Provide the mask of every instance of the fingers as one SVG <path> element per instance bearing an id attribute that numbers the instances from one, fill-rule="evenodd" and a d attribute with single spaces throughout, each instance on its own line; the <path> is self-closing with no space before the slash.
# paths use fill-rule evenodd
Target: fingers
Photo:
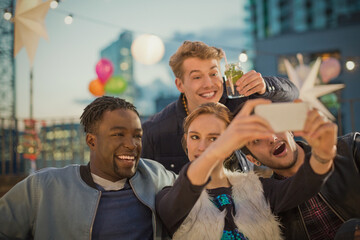
<path id="1" fill-rule="evenodd" d="M 251 129 L 254 127 L 268 132 L 272 132 L 273 133 L 274 131 L 268 121 L 261 117 L 256 115 L 251 115 L 249 116 L 242 116 L 244 117 L 234 119 L 231 124 L 236 126 L 239 128 L 245 128 Z"/>
<path id="2" fill-rule="evenodd" d="M 236 88 L 239 93 L 240 94 L 246 96 L 246 97 L 256 93 L 262 94 L 264 93 L 260 93 L 264 88 L 265 84 L 261 84 L 264 82 L 260 81 L 256 82 L 255 81 L 247 85 L 243 88 L 239 87 Z M 266 90 L 266 87 L 265 88 Z"/>
<path id="3" fill-rule="evenodd" d="M 335 153 L 333 150 L 334 146 L 336 146 L 337 138 L 337 125 L 328 120 L 318 109 L 314 109 L 310 111 L 309 110 L 308 114 L 304 129 L 298 136 L 302 136 L 309 144 L 312 148 L 314 152 L 315 152 L 321 157 L 326 159 L 329 158 L 329 159 L 333 157 Z"/>
<path id="4" fill-rule="evenodd" d="M 310 111 L 309 110 L 308 114 L 303 131 L 307 134 L 311 135 L 314 132 L 323 124 L 329 122 L 329 121 L 321 112 L 316 109 L 314 109 Z"/>
<path id="5" fill-rule="evenodd" d="M 337 125 L 331 122 L 326 122 L 318 127 L 310 136 L 312 138 L 321 138 L 319 137 L 326 135 L 324 134 L 329 134 L 334 135 L 328 139 L 325 140 L 330 141 L 331 141 L 336 143 L 337 138 L 336 137 L 337 129 Z"/>
<path id="6" fill-rule="evenodd" d="M 331 122 L 322 125 L 314 132 L 310 138 L 311 140 L 311 144 L 313 152 L 314 152 L 319 156 L 324 159 L 332 159 L 334 158 L 336 154 L 337 134 L 337 125 Z"/>
<path id="7" fill-rule="evenodd" d="M 233 151 L 243 146 L 247 143 L 256 139 L 273 138 L 275 134 L 266 121 L 260 117 L 255 115 L 244 117 L 237 120 L 233 120 L 226 130 L 217 140 L 218 141 L 222 142 L 222 147 L 227 148 Z"/>
<path id="8" fill-rule="evenodd" d="M 270 104 L 271 102 L 270 100 L 258 98 L 259 99 L 248 100 L 244 105 L 241 110 L 236 116 L 235 118 L 239 118 L 241 117 L 248 116 L 252 113 L 255 106 L 262 104 Z"/>
<path id="9" fill-rule="evenodd" d="M 253 70 L 251 70 L 242 76 L 236 83 L 237 89 L 240 94 L 247 96 L 249 96 L 255 93 L 264 94 L 266 91 L 266 85 L 264 79 L 263 79 L 261 74 Z"/>

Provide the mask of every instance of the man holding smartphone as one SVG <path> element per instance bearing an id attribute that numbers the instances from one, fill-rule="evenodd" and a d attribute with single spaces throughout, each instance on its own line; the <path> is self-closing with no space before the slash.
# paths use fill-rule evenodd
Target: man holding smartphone
<path id="1" fill-rule="evenodd" d="M 295 141 L 293 133 L 289 131 L 276 134 L 274 138 L 265 140 L 261 139 L 250 142 L 241 150 L 246 154 L 247 158 L 257 166 L 264 165 L 272 169 L 274 173 L 273 178 L 278 179 L 285 179 L 294 175 L 303 163 L 305 159 L 314 158 L 319 162 L 326 164 L 329 160 L 334 159 L 334 171 L 316 196 L 294 208 L 279 214 L 286 239 L 338 239 L 355 239 L 356 234 L 360 234 L 360 175 L 359 171 L 360 167 L 360 132 L 351 133 L 337 138 L 337 125 L 329 121 L 317 110 L 314 109 L 308 112 L 304 128 L 302 131 L 293 132 L 297 136 L 302 136 L 307 142 Z"/>

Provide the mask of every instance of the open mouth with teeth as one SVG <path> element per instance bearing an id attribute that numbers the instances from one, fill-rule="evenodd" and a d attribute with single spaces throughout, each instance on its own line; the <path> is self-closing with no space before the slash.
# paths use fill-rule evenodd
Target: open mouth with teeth
<path id="1" fill-rule="evenodd" d="M 210 98 L 214 96 L 215 96 L 216 92 L 217 91 L 212 91 L 214 92 L 211 92 L 200 94 L 201 97 Z"/>
<path id="2" fill-rule="evenodd" d="M 121 162 L 126 164 L 128 165 L 132 165 L 134 164 L 136 159 L 135 156 L 127 155 L 116 155 L 116 158 L 121 161 Z"/>
<path id="3" fill-rule="evenodd" d="M 280 145 L 276 146 L 274 152 L 273 150 L 273 155 L 278 156 L 282 155 L 285 151 L 286 150 L 286 146 L 285 143 L 281 143 Z"/>

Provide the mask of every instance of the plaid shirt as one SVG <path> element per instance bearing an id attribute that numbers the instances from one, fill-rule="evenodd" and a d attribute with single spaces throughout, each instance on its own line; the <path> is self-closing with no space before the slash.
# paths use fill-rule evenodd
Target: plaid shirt
<path id="1" fill-rule="evenodd" d="M 334 239 L 335 235 L 337 231 L 343 223 L 341 219 L 334 213 L 321 197 L 317 193 L 317 195 L 313 197 L 307 201 L 299 205 L 299 208 L 307 230 L 311 240 L 321 240 Z M 277 179 L 285 179 L 287 178 L 276 174 L 273 175 Z"/>

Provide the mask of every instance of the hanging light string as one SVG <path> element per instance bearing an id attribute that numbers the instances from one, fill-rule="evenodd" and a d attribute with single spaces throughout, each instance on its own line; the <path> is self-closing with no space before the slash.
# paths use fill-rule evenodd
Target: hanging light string
<path id="1" fill-rule="evenodd" d="M 238 57 L 241 62 L 246 62 L 248 59 L 249 51 L 254 53 L 250 55 L 259 55 L 257 54 L 279 57 L 286 57 L 286 54 L 280 54 L 272 52 L 263 51 L 259 51 L 250 49 L 239 48 L 218 44 L 217 43 L 217 47 L 231 51 L 240 53 Z M 141 33 L 140 31 L 136 31 L 125 28 L 122 26 L 112 23 L 93 18 L 79 14 L 76 14 L 76 19 L 79 19 L 96 24 L 104 26 L 118 29 L 122 29 L 124 31 L 129 31 L 135 33 Z M 359 63 L 359 56 L 350 56 L 343 60 L 346 65 L 346 68 L 350 71 L 358 67 Z M 71 24 L 74 16 L 70 11 L 60 9 L 57 7 L 52 9 L 54 13 L 65 15 L 67 19 L 65 22 L 67 24 Z M 0 10 L 4 12 L 2 15 L 5 20 L 12 22 L 13 17 L 12 10 L 14 9 L 10 8 L 0 8 Z M 162 37 L 161 38 L 169 42 L 179 42 L 180 45 L 185 39 L 178 39 L 174 38 L 170 39 Z M 53 0 L 59 4 L 60 4 L 60 0 Z"/>

